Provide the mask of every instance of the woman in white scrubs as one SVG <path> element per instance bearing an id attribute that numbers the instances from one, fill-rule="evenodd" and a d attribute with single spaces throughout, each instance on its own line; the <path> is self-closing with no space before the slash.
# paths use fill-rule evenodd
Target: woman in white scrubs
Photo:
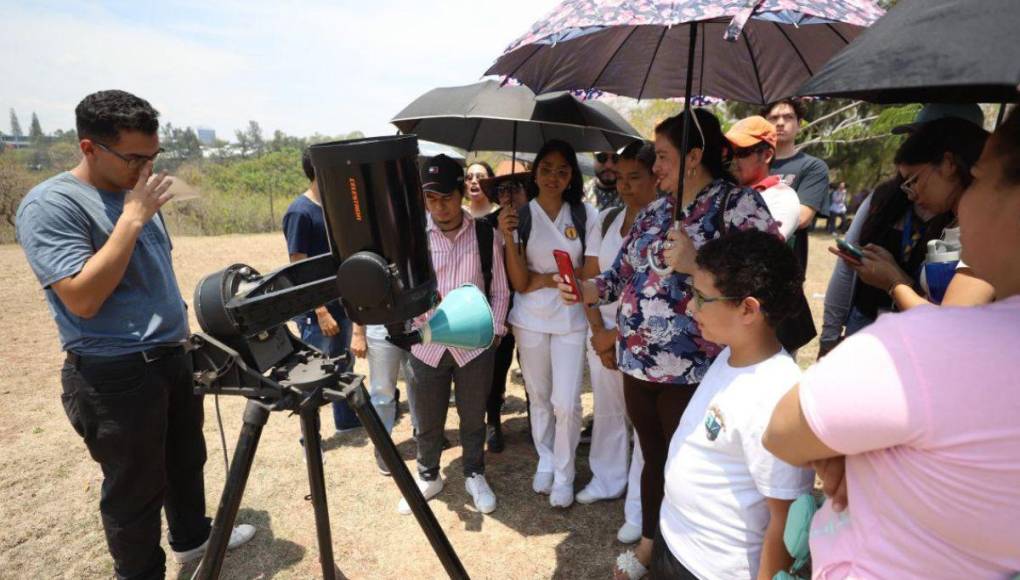
<path id="1" fill-rule="evenodd" d="M 593 477 L 586 487 L 576 495 L 576 501 L 583 504 L 619 497 L 626 489 L 625 520 L 616 537 L 623 543 L 635 543 L 641 536 L 640 478 L 643 462 L 639 443 L 635 442 L 631 461 L 630 429 L 623 389 L 623 377 L 617 366 L 617 349 L 618 341 L 617 318 L 619 301 L 589 309 L 590 332 L 587 353 L 594 398 L 594 423 L 589 462 Z M 612 268 L 638 214 L 657 197 L 656 179 L 652 171 L 655 160 L 654 144 L 637 140 L 622 151 L 616 167 L 618 193 L 625 206 L 604 210 L 599 217 L 599 232 L 601 239 L 598 258 L 599 270 L 604 271 Z"/>
<path id="2" fill-rule="evenodd" d="M 533 483 L 534 492 L 549 495 L 552 507 L 569 507 L 574 501 L 575 456 L 581 429 L 581 408 L 580 397 L 587 333 L 587 322 L 583 308 L 580 304 L 567 305 L 561 300 L 553 277 L 558 271 L 552 251 L 561 250 L 569 253 L 576 275 L 582 279 L 598 274 L 598 212 L 582 201 L 583 185 L 575 151 L 568 143 L 551 139 L 536 156 L 532 172 L 534 198 L 528 205 L 530 228 L 522 253 L 515 234 L 519 223 L 517 211 L 502 211 L 499 217 L 499 226 L 505 242 L 506 263 L 511 284 L 516 293 L 508 320 L 513 328 L 530 405 L 532 434 L 539 460 Z"/>

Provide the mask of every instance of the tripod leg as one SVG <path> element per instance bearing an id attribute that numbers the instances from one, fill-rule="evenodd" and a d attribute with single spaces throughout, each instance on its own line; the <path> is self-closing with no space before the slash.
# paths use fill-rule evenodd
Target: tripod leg
<path id="1" fill-rule="evenodd" d="M 361 381 L 358 381 L 345 391 L 345 397 L 350 406 L 354 409 L 360 420 L 390 471 L 397 485 L 450 578 L 456 580 L 469 578 L 452 545 L 436 519 L 413 478 L 400 456 L 391 438 L 377 414 Z"/>
<path id="2" fill-rule="evenodd" d="M 335 580 L 335 566 L 332 548 L 331 534 L 325 488 L 320 435 L 319 404 L 310 404 L 300 411 L 302 436 L 303 436 L 310 491 L 314 512 L 319 550 L 319 557 L 324 580 Z"/>
<path id="3" fill-rule="evenodd" d="M 204 556 L 193 578 L 200 580 L 213 580 L 218 578 L 239 507 L 261 435 L 263 429 L 268 419 L 269 411 L 254 401 L 249 400 L 244 411 L 244 421 L 214 521 Z"/>

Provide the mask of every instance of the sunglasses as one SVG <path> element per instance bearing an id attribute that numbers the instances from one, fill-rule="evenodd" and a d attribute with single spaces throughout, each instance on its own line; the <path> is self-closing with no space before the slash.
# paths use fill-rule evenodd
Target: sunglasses
<path id="1" fill-rule="evenodd" d="M 746 148 L 738 148 L 734 149 L 733 153 L 733 157 L 742 159 L 750 157 L 764 150 L 764 149 L 758 146 Z"/>
<path id="2" fill-rule="evenodd" d="M 620 157 L 618 153 L 609 153 L 601 152 L 594 155 L 595 159 L 598 163 L 603 164 L 610 158 L 614 164 L 618 162 Z"/>
<path id="3" fill-rule="evenodd" d="M 114 150 L 106 144 L 96 141 L 94 143 L 103 150 L 113 155 L 126 163 L 132 169 L 138 169 L 150 161 L 154 162 L 159 155 L 165 151 L 161 148 L 151 155 L 144 155 L 136 154 L 124 155 Z"/>
<path id="4" fill-rule="evenodd" d="M 706 296 L 696 288 L 691 286 L 695 307 L 699 310 L 701 310 L 705 304 L 723 301 L 739 301 L 743 299 L 742 297 L 732 297 L 724 296 L 710 297 Z"/>

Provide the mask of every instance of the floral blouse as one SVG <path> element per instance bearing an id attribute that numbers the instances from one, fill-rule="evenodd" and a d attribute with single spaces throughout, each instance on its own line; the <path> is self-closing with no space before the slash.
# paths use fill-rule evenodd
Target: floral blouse
<path id="1" fill-rule="evenodd" d="M 618 361 L 620 370 L 635 378 L 652 382 L 692 385 L 699 383 L 721 347 L 703 339 L 693 318 L 686 313 L 692 295 L 690 275 L 671 273 L 662 278 L 648 266 L 648 254 L 654 242 L 665 239 L 673 223 L 674 200 L 672 195 L 662 197 L 647 206 L 637 217 L 612 267 L 592 280 L 598 289 L 601 305 L 620 299 L 617 321 L 619 330 Z M 721 235 L 719 214 L 726 199 L 722 231 L 754 229 L 780 234 L 764 201 L 756 191 L 718 178 L 704 188 L 682 214 L 682 226 L 696 248 Z M 656 264 L 664 264 L 664 244 L 657 244 Z"/>

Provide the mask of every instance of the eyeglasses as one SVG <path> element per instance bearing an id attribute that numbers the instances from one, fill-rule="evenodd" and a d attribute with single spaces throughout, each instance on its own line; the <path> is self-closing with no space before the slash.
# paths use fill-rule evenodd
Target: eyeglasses
<path id="1" fill-rule="evenodd" d="M 911 197 L 917 197 L 918 193 L 916 188 L 921 174 L 925 172 L 927 168 L 922 168 L 906 179 L 901 183 L 900 188 L 902 192 Z"/>
<path id="2" fill-rule="evenodd" d="M 480 172 L 478 173 L 468 173 L 464 176 L 466 181 L 471 181 L 480 180 L 488 178 L 488 174 L 484 172 Z"/>
<path id="3" fill-rule="evenodd" d="M 594 155 L 595 159 L 598 163 L 603 164 L 610 158 L 614 164 L 618 162 L 620 157 L 618 153 L 609 153 L 601 152 Z"/>
<path id="4" fill-rule="evenodd" d="M 705 304 L 723 301 L 738 301 L 743 299 L 743 297 L 730 297 L 726 296 L 710 297 L 706 296 L 696 288 L 691 286 L 695 308 L 701 310 Z"/>
<path id="5" fill-rule="evenodd" d="M 114 150 L 105 144 L 94 140 L 95 144 L 105 151 L 113 155 L 123 161 L 132 169 L 137 169 L 141 167 L 146 163 L 151 161 L 154 162 L 159 155 L 165 151 L 161 148 L 155 153 L 149 156 L 137 154 L 124 155 Z"/>

